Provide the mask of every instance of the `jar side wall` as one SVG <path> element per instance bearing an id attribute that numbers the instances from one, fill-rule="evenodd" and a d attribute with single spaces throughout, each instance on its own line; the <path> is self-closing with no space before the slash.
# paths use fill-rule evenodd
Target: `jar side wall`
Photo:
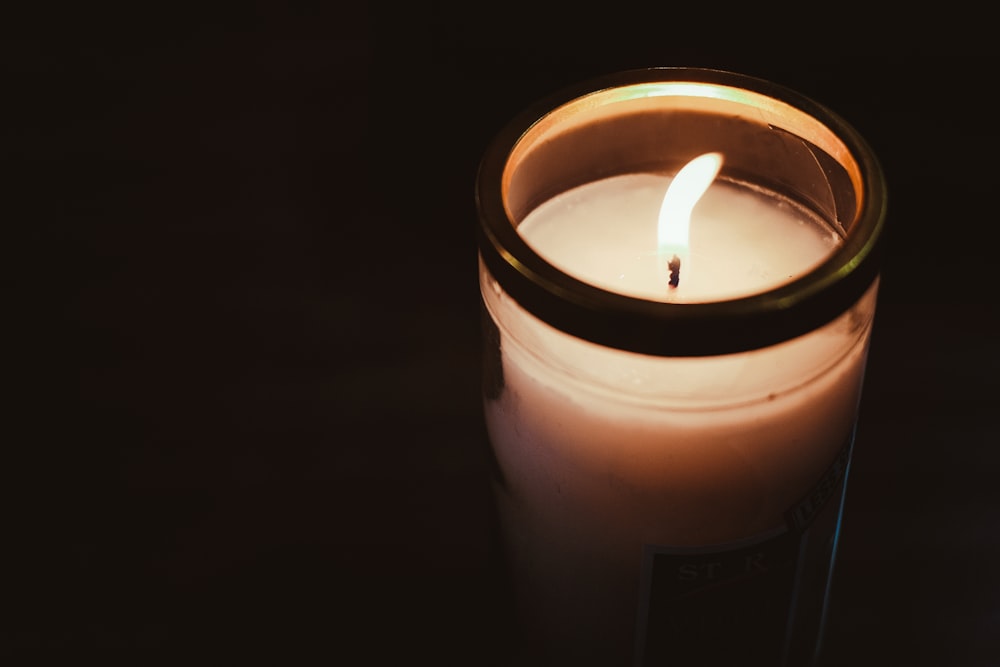
<path id="1" fill-rule="evenodd" d="M 483 301 L 507 345 L 521 356 L 537 365 L 536 373 L 551 376 L 554 382 L 566 382 L 598 400 L 625 405 L 629 403 L 655 410 L 714 410 L 769 401 L 807 385 L 826 372 L 857 347 L 867 343 L 873 325 L 878 287 L 877 280 L 854 306 L 830 323 L 811 332 L 780 344 L 741 353 L 695 357 L 661 357 L 607 348 L 560 331 L 531 314 L 506 293 L 480 258 L 480 284 Z"/>

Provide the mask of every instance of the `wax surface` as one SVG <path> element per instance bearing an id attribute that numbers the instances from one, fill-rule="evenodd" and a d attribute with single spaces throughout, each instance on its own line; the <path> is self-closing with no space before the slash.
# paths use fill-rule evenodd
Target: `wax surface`
<path id="1" fill-rule="evenodd" d="M 589 183 L 554 197 L 531 212 L 518 227 L 519 233 L 537 253 L 561 270 L 588 283 L 616 292 L 658 301 L 693 302 L 725 299 L 752 294 L 784 283 L 803 274 L 821 262 L 841 241 L 839 236 L 804 209 L 789 202 L 717 180 L 694 207 L 690 225 L 690 247 L 682 265 L 679 285 L 673 290 L 668 285 L 667 259 L 660 252 L 657 231 L 658 214 L 671 177 L 654 174 L 627 174 Z"/>

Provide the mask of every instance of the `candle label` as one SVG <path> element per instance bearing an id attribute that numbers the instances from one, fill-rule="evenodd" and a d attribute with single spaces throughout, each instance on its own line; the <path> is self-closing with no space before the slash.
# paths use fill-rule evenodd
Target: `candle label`
<path id="1" fill-rule="evenodd" d="M 636 641 L 636 665 L 640 667 L 665 666 L 730 667 L 741 664 L 782 665 L 804 664 L 814 653 L 821 631 L 828 579 L 833 561 L 842 502 L 853 438 L 849 439 L 819 482 L 786 514 L 787 525 L 771 533 L 740 542 L 701 548 L 675 548 L 648 544 L 643 555 L 642 595 Z"/>
<path id="2" fill-rule="evenodd" d="M 848 466 L 851 448 L 849 440 L 840 450 L 834 461 L 820 480 L 785 516 L 790 529 L 800 533 L 809 527 L 826 505 L 829 500 L 842 489 Z"/>

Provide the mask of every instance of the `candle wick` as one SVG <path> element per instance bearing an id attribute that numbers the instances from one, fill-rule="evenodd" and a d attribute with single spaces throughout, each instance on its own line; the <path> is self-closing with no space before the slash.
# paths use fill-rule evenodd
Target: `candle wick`
<path id="1" fill-rule="evenodd" d="M 667 264 L 670 271 L 669 285 L 672 289 L 678 287 L 680 274 L 681 262 L 680 258 L 675 253 Z"/>

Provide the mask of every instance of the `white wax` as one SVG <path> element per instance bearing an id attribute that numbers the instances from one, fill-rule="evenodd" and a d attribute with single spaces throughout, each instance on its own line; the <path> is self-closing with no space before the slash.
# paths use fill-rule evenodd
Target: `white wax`
<path id="1" fill-rule="evenodd" d="M 601 643 L 629 651 L 640 592 L 640 564 L 643 545 L 680 546 L 719 545 L 782 531 L 786 512 L 821 478 L 852 434 L 861 390 L 877 285 L 840 319 L 796 339 L 763 349 L 715 357 L 661 358 L 602 347 L 556 330 L 519 306 L 481 263 L 480 277 L 484 302 L 500 333 L 503 391 L 483 402 L 491 443 L 505 483 L 498 490 L 499 506 L 526 607 L 553 636 L 563 634 L 565 651 L 594 652 Z M 692 258 L 675 293 L 668 297 L 656 253 L 641 250 L 656 242 L 656 217 L 669 179 L 653 175 L 613 178 L 565 194 L 532 212 L 519 228 L 528 243 L 559 268 L 592 284 L 649 299 L 692 301 L 738 295 L 785 282 L 820 262 L 840 239 L 792 206 L 717 183 L 693 211 L 691 233 Z"/>
<path id="2" fill-rule="evenodd" d="M 671 177 L 653 174 L 628 174 L 590 183 L 556 196 L 528 214 L 517 230 L 532 248 L 559 269 L 590 284 L 619 293 L 658 301 L 697 302 L 744 296 L 784 283 L 807 272 L 826 257 L 841 239 L 804 210 L 789 202 L 716 180 L 694 208 L 690 225 L 690 246 L 681 268 L 680 283 L 675 290 L 667 285 L 666 259 L 659 252 L 657 234 L 658 213 Z"/>

